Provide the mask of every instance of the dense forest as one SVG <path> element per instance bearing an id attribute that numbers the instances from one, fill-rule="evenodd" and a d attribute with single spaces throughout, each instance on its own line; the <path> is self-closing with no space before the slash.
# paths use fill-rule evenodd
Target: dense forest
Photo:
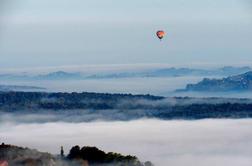
<path id="1" fill-rule="evenodd" d="M 197 98 L 181 97 L 167 98 L 159 96 L 143 95 L 121 94 L 90 93 L 85 92 L 83 93 L 55 93 L 33 92 L 0 92 L 0 113 L 42 113 L 48 111 L 53 114 L 55 113 L 59 114 L 62 113 L 75 114 L 77 109 L 79 115 L 93 115 L 91 114 L 100 115 L 100 119 L 115 120 L 126 120 L 142 118 L 178 119 L 192 119 L 215 118 L 245 118 L 252 117 L 252 101 L 249 99 L 239 99 L 217 98 Z M 95 120 L 94 118 L 89 120 Z"/>

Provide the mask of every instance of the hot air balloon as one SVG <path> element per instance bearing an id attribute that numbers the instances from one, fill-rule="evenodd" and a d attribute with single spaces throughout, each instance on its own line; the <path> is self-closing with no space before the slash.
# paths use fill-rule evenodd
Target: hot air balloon
<path id="1" fill-rule="evenodd" d="M 157 37 L 161 40 L 165 35 L 165 32 L 161 30 L 160 30 L 156 32 Z"/>

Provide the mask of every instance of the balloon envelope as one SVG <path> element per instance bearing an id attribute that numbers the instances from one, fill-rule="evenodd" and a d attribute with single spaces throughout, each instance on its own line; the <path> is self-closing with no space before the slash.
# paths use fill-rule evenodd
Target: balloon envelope
<path id="1" fill-rule="evenodd" d="M 161 31 L 157 31 L 156 33 L 157 37 L 161 40 L 165 35 L 165 32 L 160 30 Z"/>

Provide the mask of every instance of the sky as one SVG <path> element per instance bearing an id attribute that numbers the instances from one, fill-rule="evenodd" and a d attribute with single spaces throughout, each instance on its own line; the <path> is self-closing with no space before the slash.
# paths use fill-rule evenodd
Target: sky
<path id="1" fill-rule="evenodd" d="M 252 4 L 251 0 L 220 0 L 216 1 L 208 0 L 178 0 L 174 1 L 170 0 L 108 0 L 104 1 L 96 0 L 35 0 L 0 0 L 0 55 L 1 59 L 0 64 L 0 68 L 12 68 L 43 67 L 85 65 L 152 64 L 168 64 L 174 66 L 178 65 L 199 64 L 223 64 L 228 65 L 249 63 L 252 62 Z M 161 29 L 168 33 L 161 43 L 155 36 L 155 32 Z"/>

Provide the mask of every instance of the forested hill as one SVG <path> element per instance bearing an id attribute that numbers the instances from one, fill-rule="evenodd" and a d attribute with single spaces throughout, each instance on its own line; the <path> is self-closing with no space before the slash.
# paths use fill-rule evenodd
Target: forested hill
<path id="1" fill-rule="evenodd" d="M 72 116 L 71 120 L 75 121 L 75 118 L 80 121 L 101 119 L 108 120 L 127 120 L 143 118 L 177 119 L 192 119 L 215 118 L 245 118 L 252 117 L 252 99 L 240 99 L 218 98 L 189 98 L 187 97 L 183 98 L 179 97 L 169 98 L 147 95 L 116 94 L 92 93 L 57 93 L 23 92 L 2 92 L 0 95 L 0 112 L 5 113 L 46 113 L 50 112 L 51 116 L 56 113 L 58 117 L 62 116 L 61 121 L 67 113 L 67 117 Z M 75 114 L 78 117 L 74 117 Z"/>
<path id="2" fill-rule="evenodd" d="M 134 156 L 129 155 L 125 156 L 119 153 L 111 152 L 107 153 L 95 147 L 85 146 L 81 148 L 77 145 L 71 148 L 70 153 L 65 155 L 63 146 L 61 150 L 60 155 L 53 155 L 49 153 L 43 153 L 33 149 L 25 148 L 11 145 L 7 145 L 3 143 L 0 146 L 0 165 L 8 166 L 107 166 L 112 165 L 135 166 L 154 166 L 150 161 L 144 162 L 140 162 L 138 158 Z"/>
<path id="3" fill-rule="evenodd" d="M 149 101 L 155 101 L 164 99 L 164 97 L 153 96 L 149 95 L 143 95 L 121 94 L 95 93 L 90 93 L 86 92 L 80 93 L 56 93 L 34 92 L 0 92 L 0 109 L 5 110 L 13 111 L 23 109 L 27 110 L 38 109 L 49 109 L 53 110 L 66 109 L 103 109 L 101 110 L 108 109 L 123 109 L 127 107 L 133 109 L 132 106 L 138 101 L 144 100 Z"/>

